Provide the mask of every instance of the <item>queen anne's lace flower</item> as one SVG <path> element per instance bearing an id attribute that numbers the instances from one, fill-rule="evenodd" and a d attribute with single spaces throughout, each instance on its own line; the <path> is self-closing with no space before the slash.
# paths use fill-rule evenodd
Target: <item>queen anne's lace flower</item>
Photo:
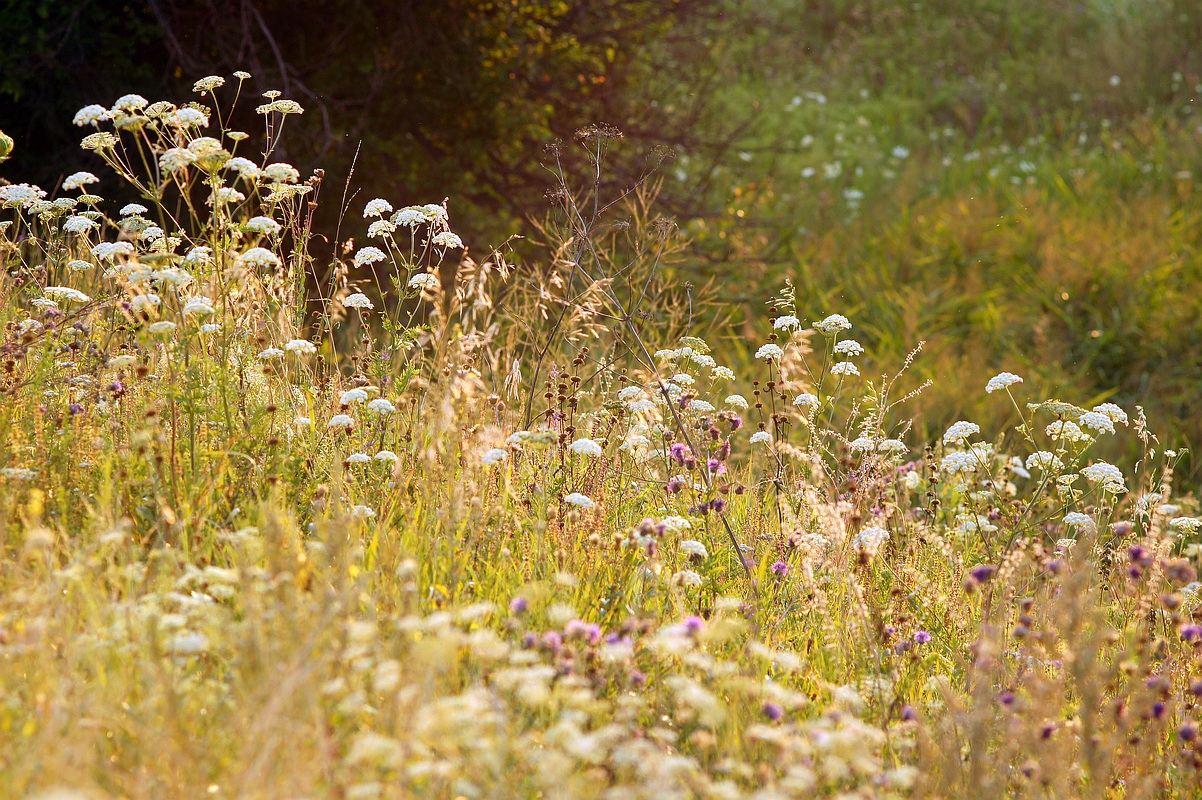
<path id="1" fill-rule="evenodd" d="M 1100 433 L 1115 434 L 1115 429 L 1114 423 L 1109 416 L 1098 412 L 1091 411 L 1081 416 L 1079 420 L 1080 425 Z"/>
<path id="2" fill-rule="evenodd" d="M 364 218 L 373 217 L 380 217 L 393 211 L 393 208 L 387 200 L 380 198 L 375 198 L 367 203 L 362 214 Z"/>
<path id="3" fill-rule="evenodd" d="M 340 396 L 339 402 L 343 406 L 347 406 L 368 401 L 370 395 L 364 389 L 358 388 L 353 388 L 343 392 Z"/>
<path id="4" fill-rule="evenodd" d="M 96 222 L 86 217 L 80 216 L 72 216 L 63 222 L 63 230 L 68 233 L 79 235 L 86 234 L 99 225 Z"/>
<path id="5" fill-rule="evenodd" d="M 194 92 L 199 93 L 210 92 L 224 85 L 226 80 L 222 77 L 213 75 L 201 79 L 195 82 L 193 89 Z"/>
<path id="6" fill-rule="evenodd" d="M 285 351 L 294 353 L 298 355 L 306 355 L 315 353 L 317 350 L 316 346 L 310 341 L 302 339 L 293 339 L 286 343 L 283 348 Z"/>
<path id="7" fill-rule="evenodd" d="M 724 401 L 726 405 L 743 410 L 746 410 L 749 406 L 748 401 L 742 395 L 734 394 L 726 397 Z"/>
<path id="8" fill-rule="evenodd" d="M 499 448 L 494 448 L 485 452 L 481 457 L 482 463 L 486 466 L 492 466 L 500 463 L 509 457 L 506 450 Z"/>
<path id="9" fill-rule="evenodd" d="M 581 493 L 573 492 L 564 497 L 564 502 L 582 509 L 591 509 L 595 507 L 595 502 L 587 496 Z"/>
<path id="10" fill-rule="evenodd" d="M 438 276 L 430 273 L 419 273 L 412 276 L 407 283 L 408 288 L 413 289 L 434 289 L 441 285 Z"/>
<path id="11" fill-rule="evenodd" d="M 209 298 L 197 296 L 188 301 L 182 310 L 185 315 L 206 316 L 216 312 Z"/>
<path id="12" fill-rule="evenodd" d="M 774 321 L 773 326 L 774 330 L 790 330 L 800 327 L 800 321 L 796 316 L 790 315 L 784 315 L 779 317 Z"/>
<path id="13" fill-rule="evenodd" d="M 368 411 L 380 415 L 386 415 L 396 413 L 396 407 L 392 402 L 384 398 L 377 398 L 369 402 L 367 406 Z"/>
<path id="14" fill-rule="evenodd" d="M 816 323 L 814 327 L 822 333 L 827 335 L 831 335 L 846 330 L 850 330 L 852 326 L 850 322 L 845 316 L 837 314 L 833 314 Z"/>
<path id="15" fill-rule="evenodd" d="M 1125 479 L 1120 469 L 1106 462 L 1097 462 L 1084 468 L 1080 471 L 1090 482 L 1102 484 L 1107 487 L 1125 487 Z"/>
<path id="16" fill-rule="evenodd" d="M 569 449 L 576 454 L 597 457 L 603 455 L 603 450 L 599 443 L 591 439 L 585 438 L 580 438 L 571 443 Z"/>
<path id="17" fill-rule="evenodd" d="M 704 544 L 696 540 L 684 540 L 679 543 L 680 550 L 686 557 L 702 559 L 708 558 L 708 552 Z"/>
<path id="18" fill-rule="evenodd" d="M 136 203 L 131 203 L 124 206 L 119 212 L 122 217 L 129 216 L 146 214 L 148 211 L 147 207 Z"/>
<path id="19" fill-rule="evenodd" d="M 703 580 L 699 573 L 692 570 L 681 570 L 674 574 L 670 580 L 671 585 L 683 588 L 695 588 L 703 585 Z"/>
<path id="20" fill-rule="evenodd" d="M 351 430 L 354 426 L 354 420 L 351 416 L 344 414 L 339 414 L 332 417 L 327 424 L 327 428 L 332 429 Z"/>
<path id="21" fill-rule="evenodd" d="M 284 351 L 278 348 L 270 347 L 260 352 L 257 356 L 258 359 L 263 360 L 271 360 L 283 357 L 285 355 Z"/>
<path id="22" fill-rule="evenodd" d="M 749 440 L 751 444 L 766 443 L 770 444 L 772 440 L 771 434 L 765 431 L 757 431 L 751 435 L 750 440 Z"/>
<path id="23" fill-rule="evenodd" d="M 852 357 L 861 355 L 866 351 L 858 341 L 851 339 L 847 339 L 837 342 L 834 348 L 834 353 Z"/>
<path id="24" fill-rule="evenodd" d="M 986 386 L 986 392 L 989 393 L 1004 389 L 1012 385 L 1023 382 L 1023 378 L 1010 372 L 1002 372 L 990 379 Z"/>
<path id="25" fill-rule="evenodd" d="M 247 251 L 240 256 L 241 263 L 252 268 L 272 268 L 280 266 L 281 262 L 278 256 L 266 249 L 261 247 L 255 247 Z"/>
<path id="26" fill-rule="evenodd" d="M 145 97 L 137 94 L 128 94 L 121 97 L 113 104 L 112 112 L 123 112 L 129 114 L 135 113 L 145 108 L 149 103 Z"/>
<path id="27" fill-rule="evenodd" d="M 966 441 L 970 437 L 979 433 L 981 428 L 977 424 L 965 421 L 958 421 L 949 427 L 943 436 L 943 440 L 944 444 L 960 444 Z"/>
<path id="28" fill-rule="evenodd" d="M 347 308 L 366 309 L 374 309 L 373 305 L 367 296 L 361 293 L 354 293 L 344 298 L 342 302 L 343 306 Z"/>
<path id="29" fill-rule="evenodd" d="M 110 114 L 109 110 L 102 106 L 95 104 L 91 104 L 80 109 L 75 115 L 73 119 L 73 124 L 80 127 L 91 125 L 95 126 L 100 122 L 110 118 Z"/>
<path id="30" fill-rule="evenodd" d="M 264 216 L 255 216 L 248 220 L 244 226 L 244 230 L 250 232 L 271 235 L 279 233 L 282 228 L 281 224 L 272 218 Z"/>
<path id="31" fill-rule="evenodd" d="M 460 237 L 449 231 L 444 231 L 434 236 L 431 240 L 431 244 L 435 246 L 450 249 L 462 249 L 464 245 Z"/>
<path id="32" fill-rule="evenodd" d="M 688 402 L 688 409 L 696 413 L 706 414 L 714 412 L 716 409 L 712 404 L 707 401 L 699 399 L 695 399 Z"/>
<path id="33" fill-rule="evenodd" d="M 85 303 L 90 302 L 92 298 L 80 291 L 71 287 L 53 286 L 49 286 L 44 289 L 45 295 L 59 301 L 65 301 Z"/>
<path id="34" fill-rule="evenodd" d="M 953 452 L 944 456 L 941 463 L 941 470 L 948 473 L 954 474 L 964 472 L 973 472 L 978 468 L 980 461 L 976 454 L 972 452 Z"/>
<path id="35" fill-rule="evenodd" d="M 1038 469 L 1049 472 L 1063 470 L 1063 464 L 1060 458 L 1048 451 L 1038 451 L 1028 456 L 1025 462 L 1027 469 Z"/>
<path id="36" fill-rule="evenodd" d="M 65 179 L 62 185 L 63 190 L 71 190 L 81 188 L 86 185 L 91 184 L 98 183 L 99 179 L 93 173 L 85 171 L 80 171 L 72 174 Z"/>
<path id="37" fill-rule="evenodd" d="M 372 246 L 368 246 L 360 249 L 355 255 L 353 262 L 355 267 L 361 267 L 386 260 L 387 256 L 383 251 L 376 247 Z"/>
<path id="38" fill-rule="evenodd" d="M 1128 416 L 1122 408 L 1113 403 L 1103 403 L 1093 408 L 1092 411 L 1107 416 L 1112 422 L 1121 424 L 1125 426 L 1129 424 Z"/>
<path id="39" fill-rule="evenodd" d="M 850 375 L 858 376 L 861 374 L 855 364 L 849 361 L 845 361 L 834 364 L 831 368 L 831 375 L 845 376 Z"/>
<path id="40" fill-rule="evenodd" d="M 1092 529 L 1095 525 L 1093 518 L 1085 514 L 1078 512 L 1069 512 L 1064 518 L 1065 524 L 1072 528 L 1083 529 Z"/>
<path id="41" fill-rule="evenodd" d="M 771 361 L 780 359 L 783 355 L 783 351 L 781 347 L 775 344 L 770 343 L 762 345 L 756 352 L 755 359 L 762 359 Z"/>

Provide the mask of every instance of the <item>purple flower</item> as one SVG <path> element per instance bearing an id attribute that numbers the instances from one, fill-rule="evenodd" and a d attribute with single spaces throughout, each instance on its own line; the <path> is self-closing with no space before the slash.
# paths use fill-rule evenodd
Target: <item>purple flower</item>
<path id="1" fill-rule="evenodd" d="M 668 481 L 665 488 L 668 493 L 675 494 L 679 493 L 684 488 L 684 482 L 678 477 L 674 477 Z"/>
<path id="2" fill-rule="evenodd" d="M 904 705 L 901 711 L 901 719 L 904 721 L 912 721 L 918 718 L 917 712 L 912 705 Z"/>
<path id="3" fill-rule="evenodd" d="M 1183 641 L 1192 642 L 1202 639 L 1202 625 L 1196 624 L 1192 624 L 1181 627 L 1179 633 Z"/>
<path id="4" fill-rule="evenodd" d="M 710 472 L 714 474 L 723 474 L 726 470 L 726 466 L 717 457 L 711 457 L 707 463 L 707 467 Z"/>
<path id="5" fill-rule="evenodd" d="M 983 564 L 975 567 L 970 571 L 971 578 L 978 584 L 987 582 L 995 575 L 997 570 L 995 566 L 987 564 Z"/>
<path id="6" fill-rule="evenodd" d="M 73 416 L 83 413 L 84 407 L 77 403 L 70 403 L 68 407 L 69 414 Z"/>
<path id="7" fill-rule="evenodd" d="M 779 560 L 771 565 L 771 570 L 776 577 L 782 579 L 788 575 L 789 571 L 789 567 L 787 563 L 782 560 Z"/>
<path id="8" fill-rule="evenodd" d="M 529 607 L 529 603 L 526 598 L 518 596 L 518 597 L 513 598 L 509 606 L 510 614 L 519 615 L 525 613 Z"/>
<path id="9" fill-rule="evenodd" d="M 924 644 L 931 641 L 931 636 L 926 630 L 917 630 L 914 635 L 914 641 L 919 644 Z"/>
<path id="10" fill-rule="evenodd" d="M 1197 736 L 1197 726 L 1192 722 L 1185 722 L 1180 727 L 1178 731 L 1179 738 L 1183 741 L 1188 742 L 1192 742 Z"/>
<path id="11" fill-rule="evenodd" d="M 764 715 L 774 722 L 780 720 L 784 714 L 783 708 L 777 704 L 770 702 L 765 702 L 762 708 Z"/>
<path id="12" fill-rule="evenodd" d="M 732 413 L 730 416 L 729 421 L 732 433 L 738 430 L 742 427 L 743 423 L 741 416 Z"/>
<path id="13" fill-rule="evenodd" d="M 546 649 L 554 653 L 559 651 L 562 646 L 562 638 L 558 632 L 554 631 L 547 631 L 542 638 L 542 646 Z"/>
<path id="14" fill-rule="evenodd" d="M 1002 705 L 1009 708 L 1014 703 L 1016 698 L 1013 692 L 1007 690 L 1001 693 L 999 700 Z"/>
<path id="15" fill-rule="evenodd" d="M 718 513 L 722 513 L 726 506 L 726 501 L 722 498 L 715 498 L 708 503 L 714 511 Z"/>
<path id="16" fill-rule="evenodd" d="M 689 616 L 683 623 L 683 627 L 688 634 L 695 634 L 701 631 L 704 627 L 704 622 L 700 617 L 694 616 Z"/>
<path id="17" fill-rule="evenodd" d="M 685 456 L 688 451 L 688 447 L 682 443 L 675 443 L 671 445 L 669 452 L 670 457 L 679 464 L 683 465 L 685 461 Z"/>

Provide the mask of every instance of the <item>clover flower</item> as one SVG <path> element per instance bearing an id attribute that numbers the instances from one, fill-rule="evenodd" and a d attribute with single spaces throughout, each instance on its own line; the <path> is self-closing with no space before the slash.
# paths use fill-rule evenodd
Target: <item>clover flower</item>
<path id="1" fill-rule="evenodd" d="M 837 314 L 833 314 L 814 324 L 814 327 L 822 333 L 829 336 L 837 333 L 841 331 L 850 330 L 852 326 L 850 322 L 845 316 Z"/>
<path id="2" fill-rule="evenodd" d="M 990 379 L 986 386 L 986 393 L 992 393 L 998 390 L 1004 389 L 1012 385 L 1023 382 L 1023 378 L 1010 372 L 1002 372 Z"/>
<path id="3" fill-rule="evenodd" d="M 762 345 L 756 352 L 755 359 L 762 359 L 770 361 L 779 360 L 783 355 L 783 351 L 781 347 L 775 344 L 770 343 Z"/>
<path id="4" fill-rule="evenodd" d="M 367 309 L 369 310 L 374 308 L 374 306 L 367 296 L 361 293 L 354 293 L 343 299 L 342 304 L 345 308 Z"/>
<path id="5" fill-rule="evenodd" d="M 965 421 L 958 421 L 949 427 L 943 435 L 943 440 L 944 444 L 962 444 L 970 437 L 979 433 L 981 428 L 977 424 Z"/>
<path id="6" fill-rule="evenodd" d="M 594 457 L 599 457 L 603 454 L 603 450 L 600 444 L 593 440 L 588 438 L 580 438 L 571 443 L 569 449 L 576 454 Z"/>

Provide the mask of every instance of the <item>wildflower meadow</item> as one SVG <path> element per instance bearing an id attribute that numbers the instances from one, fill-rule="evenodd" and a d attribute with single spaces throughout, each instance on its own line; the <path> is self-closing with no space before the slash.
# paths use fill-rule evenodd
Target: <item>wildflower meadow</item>
<path id="1" fill-rule="evenodd" d="M 855 310 L 815 299 L 785 274 L 755 309 L 732 309 L 738 274 L 695 285 L 681 275 L 693 241 L 659 209 L 656 178 L 618 185 L 602 178 L 618 130 L 592 125 L 551 153 L 547 217 L 524 232 L 523 249 L 487 246 L 458 235 L 456 197 L 363 197 L 317 170 L 305 175 L 279 155 L 304 104 L 275 91 L 251 95 L 242 72 L 197 80 L 192 96 L 159 101 L 132 94 L 80 109 L 71 120 L 95 169 L 71 174 L 51 193 L 0 168 L 0 681 L 0 796 L 46 800 L 193 798 L 582 798 L 1195 797 L 1202 791 L 1202 601 L 1200 505 L 1179 473 L 1189 451 L 1164 443 L 1140 404 L 1045 396 L 1019 372 L 1001 371 L 963 390 L 991 413 L 927 431 L 922 338 L 894 359 L 875 359 Z M 249 105 L 259 127 L 242 133 L 228 122 Z M 318 207 L 339 209 L 336 230 L 316 226 Z M 714 335 L 737 312 L 746 337 Z M 568 149 L 590 169 L 554 168 Z M 0 136 L 0 159 L 22 143 Z"/>

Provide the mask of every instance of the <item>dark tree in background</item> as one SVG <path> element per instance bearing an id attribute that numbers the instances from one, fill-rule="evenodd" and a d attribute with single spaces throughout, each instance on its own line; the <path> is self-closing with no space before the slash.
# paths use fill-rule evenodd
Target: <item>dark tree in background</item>
<path id="1" fill-rule="evenodd" d="M 0 126 L 17 139 L 17 149 L 5 175 L 51 187 L 67 171 L 95 165 L 78 148 L 79 131 L 69 124 L 74 110 L 88 103 L 108 104 L 125 92 L 138 92 L 152 99 L 189 99 L 191 83 L 204 75 L 249 71 L 253 90 L 278 89 L 307 108 L 300 121 L 290 121 L 282 157 L 305 171 L 317 166 L 327 169 L 326 224 L 339 212 L 328 199 L 338 194 L 358 150 L 351 187 L 364 200 L 379 195 L 401 204 L 439 201 L 450 196 L 455 227 L 480 244 L 497 244 L 524 216 L 545 211 L 544 193 L 554 180 L 544 167 L 548 143 L 571 140 L 577 128 L 605 122 L 625 131 L 630 140 L 611 164 L 610 181 L 629 184 L 668 150 L 689 146 L 709 79 L 703 41 L 722 13 L 715 0 L 403 0 L 387 3 L 352 0 L 155 0 L 56 2 L 49 0 L 7 0 L 0 23 Z M 249 114 L 234 125 L 253 132 L 261 122 Z"/>

